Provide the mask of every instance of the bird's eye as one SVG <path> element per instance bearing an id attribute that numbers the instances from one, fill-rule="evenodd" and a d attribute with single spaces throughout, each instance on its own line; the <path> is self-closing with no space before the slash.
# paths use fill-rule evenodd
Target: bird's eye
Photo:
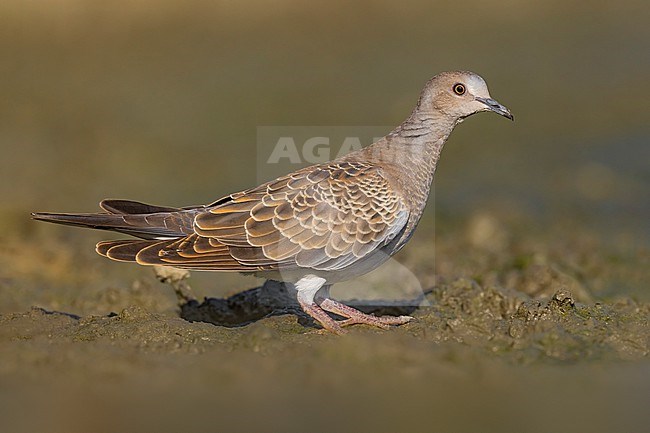
<path id="1" fill-rule="evenodd" d="M 458 83 L 453 86 L 453 90 L 457 95 L 461 95 L 465 94 L 466 90 L 466 88 L 463 84 L 459 83 Z"/>

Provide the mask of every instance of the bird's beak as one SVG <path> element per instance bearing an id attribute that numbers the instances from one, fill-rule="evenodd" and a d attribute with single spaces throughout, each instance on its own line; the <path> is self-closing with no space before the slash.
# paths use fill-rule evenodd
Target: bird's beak
<path id="1" fill-rule="evenodd" d="M 514 117 L 508 109 L 495 100 L 490 98 L 475 97 L 476 100 L 486 105 L 488 109 L 513 121 L 514 121 Z"/>

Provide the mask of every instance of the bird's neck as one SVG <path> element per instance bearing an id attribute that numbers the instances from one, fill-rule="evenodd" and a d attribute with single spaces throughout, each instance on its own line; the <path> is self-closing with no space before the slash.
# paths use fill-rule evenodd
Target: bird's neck
<path id="1" fill-rule="evenodd" d="M 426 187 L 426 195 L 428 193 L 443 146 L 454 128 L 457 122 L 444 114 L 433 111 L 425 111 L 415 109 L 411 116 L 381 140 L 366 148 L 370 159 L 375 160 L 385 167 L 391 167 L 393 174 L 399 178 L 408 179 L 410 184 L 416 184 L 421 188 Z"/>
<path id="2" fill-rule="evenodd" d="M 414 158 L 421 162 L 417 165 L 431 172 L 432 177 L 444 144 L 458 122 L 441 112 L 416 109 L 407 120 L 393 130 L 386 138 L 393 142 L 392 146 L 398 145 L 403 149 L 402 152 L 409 154 Z"/>
<path id="3" fill-rule="evenodd" d="M 363 149 L 364 159 L 377 163 L 383 169 L 384 174 L 408 204 L 411 212 L 409 224 L 409 229 L 414 228 L 423 213 L 429 194 L 435 171 L 443 146 L 457 122 L 448 116 L 428 110 L 418 110 L 419 106 L 410 117 L 381 140 Z"/>

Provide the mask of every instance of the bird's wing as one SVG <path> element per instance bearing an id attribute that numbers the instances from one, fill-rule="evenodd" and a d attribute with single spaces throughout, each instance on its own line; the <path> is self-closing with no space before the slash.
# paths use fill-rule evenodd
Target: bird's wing
<path id="1" fill-rule="evenodd" d="M 217 202 L 196 215 L 194 222 L 194 234 L 178 240 L 151 244 L 137 251 L 136 260 L 143 264 L 163 264 L 179 267 L 224 270 L 267 270 L 303 267 L 329 271 L 343 269 L 390 242 L 405 228 L 409 213 L 403 199 L 395 192 L 378 167 L 357 161 L 325 164 L 301 170 L 258 187 L 232 195 Z M 129 249 L 128 245 L 118 245 L 115 254 L 121 249 Z"/>

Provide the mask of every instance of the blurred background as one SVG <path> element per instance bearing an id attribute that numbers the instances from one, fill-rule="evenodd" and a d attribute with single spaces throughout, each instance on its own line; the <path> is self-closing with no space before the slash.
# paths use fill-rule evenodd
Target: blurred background
<path id="1" fill-rule="evenodd" d="M 0 217 L 11 229 L 2 236 L 61 236 L 69 241 L 81 237 L 80 247 L 92 257 L 92 243 L 106 236 L 32 223 L 26 217 L 28 211 L 95 211 L 101 198 L 129 198 L 157 204 L 182 205 L 208 203 L 224 195 L 257 184 L 258 174 L 250 162 L 255 159 L 257 126 L 308 125 L 350 126 L 397 125 L 409 114 L 425 81 L 440 71 L 458 69 L 475 70 L 487 80 L 493 96 L 514 111 L 515 124 L 487 115 L 476 116 L 453 133 L 440 164 L 423 230 L 432 230 L 419 237 L 430 245 L 434 222 L 462 222 L 478 211 L 495 211 L 502 217 L 525 214 L 525 225 L 545 231 L 554 222 L 595 229 L 604 240 L 618 238 L 629 247 L 646 246 L 650 229 L 650 155 L 647 101 L 650 90 L 650 34 L 646 2 L 629 0 L 614 4 L 548 1 L 490 2 L 361 1 L 315 4 L 283 0 L 272 5 L 262 1 L 117 1 L 49 0 L 36 4 L 10 0 L 0 4 L 0 149 L 4 155 L 0 162 Z M 112 267 L 110 273 L 134 276 L 132 266 Z"/>
<path id="2" fill-rule="evenodd" d="M 638 228 L 625 220 L 648 215 L 648 110 L 649 36 L 646 2 L 624 1 L 616 4 L 568 2 L 396 2 L 385 1 L 331 2 L 319 5 L 285 0 L 270 5 L 263 1 L 115 1 L 52 0 L 35 3 L 7 0 L 0 5 L 2 65 L 1 70 L 0 132 L 3 211 L 62 210 L 93 211 L 102 197 L 125 197 L 175 205 L 203 203 L 255 183 L 255 175 L 247 164 L 254 156 L 257 125 L 398 125 L 410 112 L 426 79 L 443 70 L 472 69 L 486 78 L 493 96 L 511 108 L 518 118 L 514 125 L 488 115 L 477 116 L 457 130 L 447 148 L 436 182 L 436 202 L 441 212 L 463 212 L 495 200 L 513 201 L 540 216 L 579 212 L 585 222 L 616 215 L 616 229 Z"/>
<path id="3" fill-rule="evenodd" d="M 541 253 L 571 268 L 581 267 L 584 284 L 598 297 L 628 296 L 649 301 L 650 175 L 650 126 L 648 120 L 650 92 L 650 13 L 647 1 L 592 2 L 562 1 L 355 1 L 303 2 L 295 0 L 260 1 L 150 0 L 100 2 L 89 0 L 0 1 L 0 221 L 3 227 L 0 313 L 24 311 L 35 304 L 76 314 L 108 314 L 101 302 L 88 300 L 88 293 L 131 285 L 135 279 L 154 280 L 145 269 L 108 262 L 95 256 L 93 245 L 107 235 L 31 222 L 29 211 L 95 211 L 101 198 L 128 198 L 156 204 L 179 206 L 205 203 L 258 182 L 255 164 L 258 126 L 307 125 L 398 125 L 410 112 L 425 81 L 438 72 L 456 69 L 474 70 L 486 79 L 493 97 L 511 109 L 516 123 L 488 114 L 474 116 L 454 131 L 442 155 L 429 208 L 418 233 L 399 260 L 405 262 L 427 287 L 443 277 L 484 277 L 487 264 L 464 257 L 465 247 L 488 251 L 502 239 L 524 239 L 519 251 L 498 250 L 501 259 L 515 264 Z M 215 296 L 254 286 L 257 281 L 237 276 L 209 277 L 198 293 Z M 164 291 L 148 306 L 173 311 L 173 297 Z M 460 389 L 472 389 L 469 378 Z"/>

